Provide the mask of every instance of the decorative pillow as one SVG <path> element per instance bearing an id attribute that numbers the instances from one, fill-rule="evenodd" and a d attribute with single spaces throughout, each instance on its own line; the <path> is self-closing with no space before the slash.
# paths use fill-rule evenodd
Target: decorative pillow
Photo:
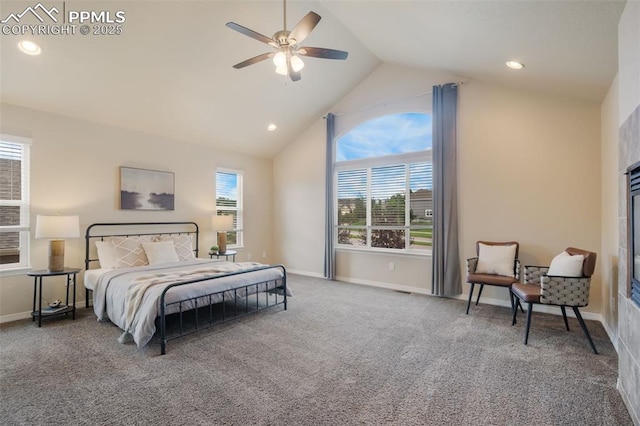
<path id="1" fill-rule="evenodd" d="M 115 264 L 115 268 L 119 268 L 141 266 L 147 265 L 149 262 L 144 250 L 141 244 L 144 242 L 151 242 L 151 236 L 142 236 L 140 237 L 112 237 L 111 240 L 115 250 L 115 256 L 116 260 Z"/>
<path id="2" fill-rule="evenodd" d="M 143 242 L 142 246 L 148 259 L 149 265 L 153 265 L 174 262 L 178 262 L 178 256 L 175 249 L 173 241 L 161 241 L 159 242 Z"/>
<path id="3" fill-rule="evenodd" d="M 115 249 L 113 244 L 110 239 L 105 241 L 96 241 L 95 243 L 97 251 L 98 258 L 101 268 L 106 269 L 113 269 L 115 265 L 116 261 Z"/>
<path id="4" fill-rule="evenodd" d="M 476 273 L 493 274 L 511 277 L 515 277 L 514 270 L 514 265 L 517 245 L 486 245 L 479 242 L 479 249 L 478 260 L 476 269 Z"/>
<path id="5" fill-rule="evenodd" d="M 175 235 L 171 236 L 167 235 L 162 235 L 159 240 L 162 241 L 172 241 L 174 245 L 179 261 L 186 261 L 195 259 L 195 255 L 193 249 L 192 235 Z"/>
<path id="6" fill-rule="evenodd" d="M 547 275 L 554 276 L 577 277 L 581 277 L 583 274 L 584 255 L 572 255 L 565 251 L 564 251 L 552 259 Z"/>

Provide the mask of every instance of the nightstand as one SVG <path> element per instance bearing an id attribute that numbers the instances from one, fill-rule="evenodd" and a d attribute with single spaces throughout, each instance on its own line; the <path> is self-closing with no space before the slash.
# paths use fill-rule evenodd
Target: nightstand
<path id="1" fill-rule="evenodd" d="M 26 275 L 34 277 L 34 289 L 33 300 L 32 321 L 38 320 L 38 327 L 41 327 L 42 318 L 64 315 L 72 312 L 72 319 L 75 320 L 76 286 L 76 277 L 80 270 L 79 268 L 71 268 L 66 267 L 61 271 L 35 270 Z M 65 304 L 53 309 L 45 308 L 43 311 L 42 302 L 42 287 L 43 277 L 66 276 L 66 297 Z M 69 289 L 71 285 L 73 288 L 73 294 L 72 299 L 73 303 L 69 306 Z M 35 301 L 38 300 L 37 307 Z"/>
<path id="2" fill-rule="evenodd" d="M 228 250 L 224 253 L 221 253 L 209 254 L 211 259 L 215 256 L 217 260 L 221 257 L 225 257 L 225 260 L 229 260 L 229 257 L 232 257 L 232 262 L 235 262 L 237 251 L 233 250 Z"/>

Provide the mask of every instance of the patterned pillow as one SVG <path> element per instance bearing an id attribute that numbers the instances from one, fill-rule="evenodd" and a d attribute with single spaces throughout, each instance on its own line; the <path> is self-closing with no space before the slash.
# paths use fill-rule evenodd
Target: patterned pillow
<path id="1" fill-rule="evenodd" d="M 164 235 L 160 237 L 159 241 L 173 241 L 175 248 L 179 261 L 183 261 L 194 260 L 195 258 L 194 250 L 193 246 L 192 235 Z"/>
<path id="2" fill-rule="evenodd" d="M 111 240 L 115 250 L 115 268 L 120 268 L 140 266 L 148 265 L 149 263 L 142 245 L 143 242 L 151 242 L 152 238 L 149 236 L 142 236 L 138 237 L 112 237 Z"/>
<path id="3" fill-rule="evenodd" d="M 157 242 L 143 242 L 142 246 L 148 259 L 149 265 L 153 265 L 165 263 L 178 262 L 178 258 L 173 241 L 161 241 Z"/>

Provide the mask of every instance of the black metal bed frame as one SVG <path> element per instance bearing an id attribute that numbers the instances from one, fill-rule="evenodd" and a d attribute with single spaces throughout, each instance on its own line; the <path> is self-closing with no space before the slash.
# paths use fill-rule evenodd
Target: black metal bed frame
<path id="1" fill-rule="evenodd" d="M 169 341 L 254 313 L 282 304 L 287 311 L 287 278 L 285 265 L 278 265 L 267 265 L 247 270 L 227 273 L 178 282 L 168 285 L 162 292 L 159 304 L 160 315 L 156 319 L 159 323 L 161 351 L 161 355 L 166 354 L 166 346 Z M 101 239 L 118 236 L 128 237 L 148 235 L 168 235 L 191 234 L 195 235 L 195 247 L 194 251 L 197 258 L 199 230 L 198 225 L 194 222 L 124 222 L 122 223 L 96 223 L 89 226 L 85 234 L 85 269 L 89 269 L 91 262 L 99 261 L 90 257 L 91 239 Z M 166 302 L 166 296 L 169 290 L 180 286 L 268 269 L 281 269 L 283 277 L 276 279 L 262 281 L 171 302 Z M 116 234 L 99 233 L 91 234 L 95 227 L 122 227 L 120 228 L 147 226 L 172 226 L 176 227 L 181 226 L 192 227 L 192 230 L 164 232 L 136 232 Z M 177 315 L 179 332 L 167 335 L 167 319 L 168 315 Z M 185 330 L 185 324 L 184 315 L 193 310 L 195 318 L 193 329 Z M 214 320 L 214 307 L 218 303 L 221 307 L 221 318 Z M 207 319 L 203 325 L 200 320 L 200 310 L 207 308 Z M 177 312 L 169 313 L 168 307 L 178 305 Z M 232 302 L 232 313 L 228 312 L 226 304 Z M 264 303 L 260 303 L 260 293 L 264 293 Z M 270 293 L 275 296 L 271 304 L 269 298 Z M 89 290 L 86 290 L 87 304 L 88 308 Z M 249 305 L 249 298 L 255 299 L 255 307 L 253 299 Z M 187 309 L 183 309 L 184 305 L 188 305 Z M 229 297 L 232 292 L 234 297 Z"/>

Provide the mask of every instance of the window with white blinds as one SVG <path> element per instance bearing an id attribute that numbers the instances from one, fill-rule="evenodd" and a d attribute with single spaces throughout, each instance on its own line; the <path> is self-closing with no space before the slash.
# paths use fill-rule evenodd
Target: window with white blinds
<path id="1" fill-rule="evenodd" d="M 218 168 L 216 174 L 216 209 L 217 215 L 228 215 L 233 216 L 233 231 L 227 232 L 227 241 L 229 247 L 237 248 L 243 246 L 243 199 L 242 195 L 243 189 L 243 171 L 224 169 Z"/>
<path id="2" fill-rule="evenodd" d="M 0 270 L 29 267 L 29 253 L 28 249 L 29 239 L 29 151 L 31 140 L 7 135 L 0 135 Z"/>
<path id="3" fill-rule="evenodd" d="M 427 254 L 431 249 L 432 223 L 432 171 L 430 133 L 431 121 L 425 119 L 426 114 L 411 113 L 383 117 L 372 121 L 370 127 L 376 130 L 372 133 L 365 128 L 356 128 L 356 135 L 346 134 L 336 142 L 336 158 L 341 159 L 335 162 L 336 224 L 336 241 L 338 247 L 378 250 L 382 249 Z M 402 137 L 402 129 L 409 129 L 412 136 Z M 401 129 L 394 127 L 395 122 Z M 416 142 L 420 137 L 425 140 Z"/>

